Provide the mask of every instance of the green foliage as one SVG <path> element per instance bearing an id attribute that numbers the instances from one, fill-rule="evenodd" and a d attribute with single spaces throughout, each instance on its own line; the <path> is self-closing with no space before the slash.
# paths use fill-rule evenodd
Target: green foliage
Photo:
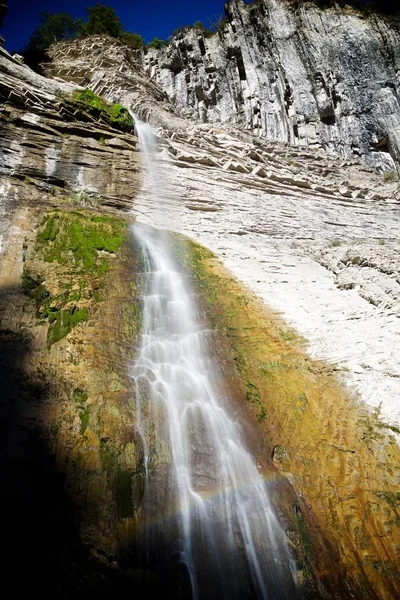
<path id="1" fill-rule="evenodd" d="M 111 7 L 98 3 L 93 7 L 85 8 L 88 15 L 88 21 L 82 27 L 82 35 L 86 36 L 98 34 L 107 34 L 115 38 L 119 38 L 123 34 L 123 29 L 120 21 L 115 11 Z"/>
<path id="2" fill-rule="evenodd" d="M 114 253 L 120 248 L 125 236 L 125 223 L 114 217 L 89 217 L 78 212 L 64 213 L 55 212 L 50 216 L 45 218 L 45 228 L 37 235 L 37 241 L 42 247 L 44 258 L 47 262 L 57 262 L 61 264 L 67 264 L 95 275 L 100 275 L 108 269 L 107 258 L 99 256 L 99 251 Z"/>
<path id="3" fill-rule="evenodd" d="M 129 112 L 126 108 L 119 104 L 113 104 L 109 107 L 108 111 L 110 123 L 111 126 L 120 130 L 128 132 L 132 130 L 134 125 L 133 119 Z"/>
<path id="4" fill-rule="evenodd" d="M 103 112 L 105 112 L 107 104 L 104 100 L 88 89 L 83 90 L 75 92 L 73 97 L 74 101 L 81 105 L 84 109 L 88 113 L 95 117 L 100 117 Z"/>
<path id="5" fill-rule="evenodd" d="M 85 409 L 81 410 L 79 415 L 80 419 L 80 432 L 82 436 L 85 432 L 88 426 L 90 418 L 90 410 L 87 406 Z"/>
<path id="6" fill-rule="evenodd" d="M 102 300 L 100 291 L 101 277 L 109 269 L 109 259 L 105 253 L 115 253 L 120 247 L 124 239 L 126 224 L 118 218 L 107 216 L 92 216 L 78 212 L 63 212 L 56 211 L 49 215 L 45 216 L 41 224 L 41 231 L 37 234 L 36 251 L 45 261 L 58 263 L 64 268 L 73 284 L 64 284 L 65 291 L 55 297 L 51 296 L 40 280 L 25 272 L 22 281 L 23 289 L 28 296 L 35 300 L 37 311 L 37 318 L 49 324 L 47 343 L 51 345 L 61 340 L 77 325 L 89 320 L 88 308 L 81 303 L 94 298 L 97 303 Z M 87 399 L 83 395 L 79 398 L 74 396 L 77 403 L 81 404 Z"/>
<path id="7" fill-rule="evenodd" d="M 149 48 L 161 49 L 165 44 L 166 42 L 156 37 L 156 38 L 153 39 L 148 45 Z"/>
<path id="8" fill-rule="evenodd" d="M 88 395 L 86 391 L 80 388 L 75 388 L 73 391 L 73 398 L 77 405 L 82 406 L 84 405 L 88 398 Z"/>
<path id="9" fill-rule="evenodd" d="M 118 218 L 107 216 L 93 216 L 80 212 L 68 212 L 54 211 L 43 218 L 36 240 L 35 252 L 43 261 L 58 263 L 61 267 L 61 277 L 66 279 L 61 291 L 52 296 L 45 286 L 42 279 L 24 269 L 21 283 L 24 293 L 35 301 L 37 318 L 41 324 L 48 324 L 47 342 L 50 346 L 65 337 L 73 328 L 89 319 L 88 300 L 102 302 L 102 295 L 100 289 L 102 285 L 102 277 L 109 267 L 110 258 L 106 254 L 115 254 L 123 242 L 125 235 L 126 223 Z M 76 389 L 73 393 L 74 401 L 83 408 L 87 398 L 86 391 Z"/>
<path id="10" fill-rule="evenodd" d="M 216 30 L 217 29 L 207 29 L 201 21 L 196 21 L 193 25 L 192 27 L 201 31 L 204 35 L 206 38 L 213 36 Z"/>
<path id="11" fill-rule="evenodd" d="M 78 309 L 75 306 L 66 310 L 61 310 L 53 313 L 54 317 L 50 323 L 47 340 L 49 345 L 51 345 L 59 341 L 63 338 L 67 336 L 70 331 L 77 325 L 88 320 L 88 314 L 85 308 Z"/>
<path id="12" fill-rule="evenodd" d="M 129 112 L 126 108 L 119 104 L 110 104 L 90 90 L 86 89 L 76 91 L 73 96 L 73 100 L 86 112 L 97 119 L 102 119 L 108 122 L 113 127 L 121 131 L 127 132 L 131 132 L 134 126 L 134 121 Z"/>
<path id="13" fill-rule="evenodd" d="M 140 34 L 136 33 L 127 32 L 123 32 L 119 37 L 120 41 L 124 44 L 128 46 L 133 49 L 140 49 L 144 47 L 145 43 L 144 39 Z"/>
<path id="14" fill-rule="evenodd" d="M 41 304 L 49 300 L 50 299 L 50 295 L 48 291 L 40 280 L 35 279 L 24 271 L 22 278 L 22 284 L 23 292 L 28 296 L 35 301 L 37 309 L 39 308 Z"/>
<path id="15" fill-rule="evenodd" d="M 82 20 L 73 18 L 67 13 L 62 13 L 56 14 L 45 12 L 41 12 L 40 17 L 40 22 L 29 40 L 25 51 L 42 51 L 46 50 L 53 44 L 57 42 L 77 37 L 82 24 Z"/>

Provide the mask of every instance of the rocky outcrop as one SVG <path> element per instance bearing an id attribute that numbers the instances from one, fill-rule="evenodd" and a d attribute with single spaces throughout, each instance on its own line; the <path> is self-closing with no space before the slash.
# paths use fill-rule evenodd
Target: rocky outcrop
<path id="1" fill-rule="evenodd" d="M 16 593 L 26 593 L 25 584 L 32 590 L 41 590 L 43 597 L 84 595 L 86 589 L 100 597 L 106 585 L 123 590 L 127 580 L 120 563 L 132 538 L 134 516 L 141 499 L 142 455 L 134 433 L 135 414 L 131 402 L 132 384 L 127 371 L 127 361 L 132 360 L 139 321 L 134 289 L 135 253 L 127 241 L 128 229 L 123 213 L 130 208 L 140 183 L 137 139 L 93 118 L 70 96 L 77 86 L 41 77 L 0 49 L 0 236 L 0 334 L 2 385 L 0 408 L 3 435 L 0 450 L 4 510 L 7 515 L 4 537 L 7 553 L 5 572 Z"/>
<path id="2" fill-rule="evenodd" d="M 396 398 L 400 392 L 397 354 L 400 329 L 391 309 L 398 305 L 397 208 L 400 190 L 394 172 L 382 175 L 355 158 L 339 159 L 319 148 L 308 148 L 270 141 L 231 125 L 195 124 L 176 115 L 171 104 L 155 83 L 148 81 L 138 61 L 141 55 L 107 38 L 97 37 L 54 46 L 51 50 L 52 61 L 46 68 L 48 72 L 67 81 L 75 78 L 113 101 L 120 101 L 157 125 L 160 162 L 163 175 L 163 205 L 155 206 L 145 186 L 138 194 L 135 202 L 141 219 L 188 234 L 219 254 L 229 268 L 268 303 L 284 313 L 310 342 L 310 353 L 335 363 L 363 400 L 375 408 L 381 405 L 383 422 L 397 428 L 399 416 Z M 320 254 L 340 248 L 350 248 L 350 271 L 343 265 L 344 273 L 334 280 Z M 385 259 L 394 267 L 385 273 L 375 262 L 369 271 L 351 262 L 353 256 L 381 256 L 382 250 L 385 243 Z M 366 346 L 365 339 L 373 330 L 372 341 Z M 344 282 L 348 277 L 357 279 L 348 285 Z M 289 285 L 291 301 L 286 300 Z"/>
<path id="3" fill-rule="evenodd" d="M 2 194 L 0 236 L 7 233 L 7 216 L 20 202 L 40 203 L 54 197 L 68 199 L 79 205 L 95 205 L 102 204 L 124 209 L 130 208 L 132 199 L 140 184 L 139 175 L 140 164 L 136 137 L 132 135 L 126 135 L 104 123 L 98 122 L 71 99 L 71 93 L 76 86 L 44 78 L 17 62 L 7 53 L 0 49 L 0 68 L 2 73 L 0 85 L 0 187 Z"/>
<path id="4" fill-rule="evenodd" d="M 233 123 L 259 136 L 307 147 L 322 147 L 340 156 L 358 156 L 369 164 L 385 169 L 399 168 L 400 154 L 400 111 L 399 98 L 400 42 L 399 23 L 394 19 L 372 15 L 368 17 L 348 7 L 321 9 L 309 1 L 295 7 L 284 0 L 260 0 L 247 5 L 240 0 L 233 0 L 225 6 L 226 17 L 216 34 L 210 37 L 199 29 L 188 28 L 180 30 L 162 50 L 148 49 L 143 58 L 144 68 L 149 75 L 166 93 L 180 114 L 210 123 Z"/>
<path id="5" fill-rule="evenodd" d="M 177 127 L 186 128 L 186 121 L 177 116 L 167 96 L 156 83 L 150 80 L 148 76 L 142 68 L 141 59 L 141 51 L 136 51 L 124 45 L 115 39 L 102 35 L 55 44 L 48 51 L 48 55 L 51 60 L 42 66 L 45 72 L 49 77 L 87 87 L 106 99 L 120 102 L 147 120 L 154 120 L 159 124 L 169 124 L 173 121 Z"/>
<path id="6" fill-rule="evenodd" d="M 127 223 L 104 211 L 78 210 L 72 205 L 55 210 L 47 205 L 17 207 L 11 225 L 13 238 L 2 255 L 2 270 L 0 274 L 0 337 L 2 380 L 0 407 L 2 430 L 0 461 L 2 469 L 2 507 L 7 516 L 2 535 L 8 553 L 4 563 L 6 580 L 11 582 L 16 593 L 40 589 L 45 599 L 59 593 L 66 598 L 87 593 L 101 596 L 104 587 L 123 588 L 126 577 L 121 562 L 131 541 L 135 514 L 142 497 L 142 449 L 136 438 L 132 383 L 127 370 L 127 362 L 132 360 L 139 326 L 137 301 L 133 285 L 136 255 L 128 241 Z"/>

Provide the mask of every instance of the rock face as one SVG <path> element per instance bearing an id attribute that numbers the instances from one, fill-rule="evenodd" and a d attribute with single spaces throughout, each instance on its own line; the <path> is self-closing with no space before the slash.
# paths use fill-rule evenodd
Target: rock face
<path id="1" fill-rule="evenodd" d="M 132 538 L 134 515 L 141 500 L 142 452 L 134 433 L 135 414 L 131 404 L 132 384 L 126 369 L 126 360 L 131 360 L 138 327 L 138 309 L 133 284 L 136 256 L 129 242 L 125 211 L 130 208 L 139 184 L 140 166 L 137 139 L 96 120 L 70 98 L 75 86 L 38 76 L 0 48 L 0 306 L 1 390 L 0 409 L 3 435 L 0 450 L 4 510 L 8 516 L 4 532 L 9 554 L 5 571 L 18 595 L 28 582 L 32 590 L 41 589 L 45 598 L 57 595 L 69 597 L 86 588 L 103 592 L 104 583 L 112 581 L 115 589 L 125 585 L 118 562 Z M 38 539 L 43 547 L 38 553 Z"/>
<path id="2" fill-rule="evenodd" d="M 303 3 L 297 8 L 283 0 L 260 0 L 248 5 L 239 0 L 233 0 L 225 6 L 226 18 L 215 35 L 207 38 L 200 29 L 185 28 L 176 33 L 169 44 L 161 50 L 149 49 L 142 60 L 148 74 L 167 94 L 181 115 L 193 117 L 209 123 L 233 123 L 259 136 L 307 147 L 322 147 L 338 155 L 345 156 L 357 155 L 369 164 L 388 169 L 399 168 L 400 154 L 400 110 L 399 101 L 400 43 L 399 24 L 397 20 L 376 16 L 366 17 L 354 10 L 333 8 L 321 10 L 312 3 Z"/>
<path id="3" fill-rule="evenodd" d="M 0 66 L 2 73 L 0 85 L 0 188 L 2 197 L 0 235 L 7 233 L 7 218 L 19 202 L 28 201 L 32 204 L 43 202 L 48 197 L 54 196 L 73 199 L 77 205 L 94 205 L 102 204 L 123 208 L 130 208 L 132 199 L 139 186 L 139 157 L 136 137 L 132 135 L 125 135 L 114 129 L 96 121 L 70 100 L 71 92 L 77 87 L 41 77 L 18 62 L 0 48 Z"/>
<path id="4" fill-rule="evenodd" d="M 132 537 L 135 512 L 142 496 L 142 451 L 134 432 L 135 413 L 132 399 L 132 384 L 126 369 L 127 361 L 132 360 L 138 328 L 138 310 L 132 283 L 136 257 L 131 245 L 123 239 L 129 236 L 125 221 L 103 212 L 79 209 L 70 204 L 56 210 L 44 203 L 40 206 L 16 208 L 12 222 L 12 241 L 3 253 L 0 277 L 0 336 L 2 383 L 0 406 L 3 436 L 0 445 L 0 462 L 2 469 L 2 506 L 8 517 L 3 532 L 8 551 L 4 570 L 20 594 L 28 582 L 32 590 L 41 589 L 46 599 L 61 591 L 64 598 L 70 598 L 84 587 L 94 593 L 112 580 L 117 588 L 124 583 L 118 562 Z M 22 568 L 25 578 L 16 577 Z"/>
<path id="5" fill-rule="evenodd" d="M 398 239 L 398 201 L 392 197 L 398 187 L 396 183 L 384 183 L 382 176 L 355 161 L 334 159 L 321 151 L 308 151 L 258 139 L 253 136 L 204 125 L 189 129 L 184 133 L 160 131 L 160 167 L 163 179 L 163 205 L 159 208 L 150 201 L 145 189 L 140 192 L 137 200 L 141 217 L 158 226 L 177 230 L 190 236 L 215 252 L 229 269 L 268 304 L 282 313 L 310 342 L 309 351 L 314 358 L 324 358 L 336 366 L 363 401 L 380 411 L 384 422 L 397 430 L 400 417 L 398 398 L 400 387 L 399 351 L 400 325 L 397 315 L 400 297 L 399 278 L 400 267 Z"/>
<path id="6" fill-rule="evenodd" d="M 398 450 L 393 434 L 398 433 L 399 363 L 399 306 L 398 183 L 353 158 L 334 158 L 320 148 L 330 127 L 363 137 L 379 110 L 379 103 L 368 112 L 344 113 L 343 102 L 334 107 L 336 124 L 322 123 L 312 88 L 290 89 L 304 114 L 314 114 L 315 138 L 309 132 L 295 140 L 295 119 L 284 111 L 283 71 L 276 76 L 275 124 L 284 123 L 282 141 L 266 141 L 253 111 L 249 98 L 229 109 L 236 92 L 226 93 L 228 112 L 217 114 L 218 103 L 207 106 L 207 119 L 219 122 L 198 124 L 183 114 L 200 115 L 195 107 L 172 106 L 167 93 L 143 71 L 141 54 L 99 37 L 54 46 L 47 72 L 58 79 L 41 78 L 1 53 L 1 225 L 5 243 L 0 272 L 0 307 L 3 371 L 14 392 L 1 398 L 4 410 L 17 424 L 12 446 L 4 445 L 5 458 L 23 456 L 25 473 L 29 473 L 31 440 L 39 437 L 38 452 L 50 452 L 57 464 L 59 496 L 65 497 L 65 486 L 76 502 L 77 536 L 91 553 L 78 581 L 84 596 L 89 572 L 96 578 L 96 591 L 106 585 L 115 592 L 112 582 L 126 568 L 129 594 L 137 581 L 126 547 L 133 538 L 143 488 L 142 455 L 134 431 L 135 414 L 130 401 L 133 394 L 126 368 L 134 356 L 133 342 L 140 326 L 134 280 L 135 260 L 127 245 L 114 254 L 96 246 L 98 273 L 73 268 L 74 251 L 83 242 L 62 249 L 62 262 L 54 249 L 57 237 L 48 225 L 57 212 L 78 231 L 81 224 L 106 223 L 105 213 L 130 208 L 143 221 L 188 234 L 216 252 L 228 268 L 265 301 L 277 309 L 309 340 L 309 356 L 299 362 L 286 342 L 298 338 L 285 327 L 253 309 L 252 300 L 235 284 L 230 297 L 219 284 L 225 281 L 212 263 L 207 269 L 219 292 L 215 295 L 209 283 L 203 290 L 204 305 L 217 301 L 209 319 L 218 319 L 219 302 L 229 301 L 215 352 L 223 358 L 224 344 L 230 344 L 232 390 L 254 384 L 237 399 L 260 426 L 259 453 L 271 456 L 282 476 L 288 475 L 300 499 L 290 512 L 315 527 L 314 550 L 320 561 L 317 579 L 332 586 L 326 593 L 320 588 L 310 597 L 387 599 L 398 596 L 396 553 L 399 520 L 396 469 Z M 114 101 L 119 101 L 157 124 L 163 202 L 158 207 L 145 187 L 139 190 L 137 140 L 132 136 L 123 136 L 83 115 L 64 95 L 83 84 Z M 222 53 L 224 38 L 232 42 L 266 6 L 265 19 L 326 18 L 317 9 L 309 6 L 296 14 L 271 1 L 248 7 L 231 2 L 227 28 L 200 46 L 201 61 L 206 61 L 212 44 Z M 248 86 L 249 60 L 242 42 L 232 56 L 226 86 Z M 339 569 L 333 581 L 330 565 L 337 554 L 364 587 L 340 593 L 341 585 L 349 582 Z M 10 463 L 7 498 L 11 507 L 22 483 L 19 460 Z M 67 312 L 81 321 L 58 340 L 58 313 Z M 289 41 L 298 46 L 299 36 L 283 32 L 279 61 L 291 60 Z M 17 531 L 35 541 L 41 530 L 32 523 L 33 509 Z M 181 76 L 190 67 L 174 62 L 175 80 L 186 94 L 189 83 Z M 331 12 L 334 20 L 351 19 L 365 27 L 378 27 L 352 14 Z M 146 54 L 145 61 L 181 52 L 174 41 L 169 49 Z M 337 372 L 355 387 L 355 393 L 344 392 L 336 382 Z M 43 563 L 56 566 L 50 537 Z M 393 167 L 389 154 L 377 153 L 378 165 Z M 154 77 L 172 72 L 169 63 L 162 68 L 153 62 Z M 319 553 L 326 541 L 335 547 L 334 554 Z M 238 109 L 237 126 L 220 122 L 229 118 Z M 35 548 L 31 544 L 21 560 L 27 564 Z M 65 524 L 55 529 L 70 544 Z M 259 39 L 254 29 L 248 36 L 249 47 Z M 265 47 L 278 49 L 277 34 Z M 372 161 L 366 144 L 360 158 Z M 103 258 L 108 260 L 109 273 L 102 273 Z M 341 138 L 341 153 L 352 153 Z M 313 358 L 326 358 L 332 365 L 316 363 Z M 247 340 L 241 357 L 239 336 Z M 235 311 L 248 317 L 239 324 Z M 27 482 L 37 485 L 35 470 Z M 376 409 L 374 415 L 358 398 Z M 275 342 L 269 347 L 263 343 L 272 336 Z M 23 293 L 21 275 L 30 292 Z M 46 514 L 49 498 L 38 516 Z M 47 470 L 38 481 L 48 482 Z M 24 512 L 24 499 L 15 511 Z M 391 150 L 396 145 L 390 132 Z M 64 333 L 69 322 L 62 319 Z"/>
<path id="7" fill-rule="evenodd" d="M 138 193 L 135 202 L 142 220 L 188 234 L 217 253 L 233 273 L 271 305 L 286 315 L 290 321 L 310 342 L 310 352 L 316 357 L 328 359 L 344 369 L 348 380 L 365 401 L 376 408 L 381 404 L 384 421 L 396 428 L 400 416 L 397 400 L 400 390 L 397 354 L 400 328 L 394 313 L 399 301 L 398 277 L 399 265 L 397 242 L 399 187 L 395 176 L 387 177 L 362 164 L 358 158 L 338 159 L 318 148 L 308 148 L 269 141 L 230 125 L 195 124 L 177 115 L 166 97 L 155 83 L 147 80 L 139 61 L 140 55 L 107 38 L 96 37 L 57 45 L 50 50 L 52 62 L 46 66 L 47 72 L 65 80 L 84 84 L 114 101 L 120 101 L 157 125 L 163 185 L 163 203 L 157 207 L 145 188 Z M 328 267 L 325 254 L 340 252 L 344 255 Z M 367 346 L 364 339 L 372 332 L 373 341 Z M 289 286 L 292 301 L 286 300 Z M 351 262 L 357 256 L 360 264 Z"/>

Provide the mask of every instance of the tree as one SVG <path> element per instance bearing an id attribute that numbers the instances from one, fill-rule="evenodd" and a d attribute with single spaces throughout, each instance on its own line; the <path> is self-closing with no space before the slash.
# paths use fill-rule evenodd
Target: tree
<path id="1" fill-rule="evenodd" d="M 120 36 L 120 41 L 124 44 L 128 46 L 133 49 L 139 49 L 143 47 L 145 42 L 144 43 L 144 38 L 140 35 L 136 33 L 127 32 L 123 32 Z"/>
<path id="2" fill-rule="evenodd" d="M 149 48 L 161 49 L 165 44 L 165 42 L 157 37 L 153 39 L 148 45 Z"/>
<path id="3" fill-rule="evenodd" d="M 31 36 L 26 47 L 26 51 L 45 51 L 54 43 L 76 37 L 82 24 L 81 19 L 74 19 L 67 13 L 61 13 L 55 14 L 53 13 L 41 12 L 39 24 Z"/>
<path id="4" fill-rule="evenodd" d="M 107 34 L 115 38 L 119 38 L 123 34 L 123 29 L 120 21 L 116 13 L 112 8 L 99 3 L 92 7 L 85 8 L 88 15 L 88 21 L 82 26 L 82 34 L 86 36 L 98 34 Z"/>

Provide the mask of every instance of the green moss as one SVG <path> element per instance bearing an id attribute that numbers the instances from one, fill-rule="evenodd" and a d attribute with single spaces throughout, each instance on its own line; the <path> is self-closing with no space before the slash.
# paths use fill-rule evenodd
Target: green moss
<path id="1" fill-rule="evenodd" d="M 386 501 L 392 508 L 396 510 L 400 507 L 400 492 L 395 493 L 384 491 L 377 491 L 375 492 L 374 492 L 377 497 L 381 499 Z"/>
<path id="2" fill-rule="evenodd" d="M 258 388 L 252 383 L 248 382 L 247 385 L 246 396 L 246 400 L 252 404 L 256 406 L 258 412 L 256 416 L 258 421 L 261 422 L 265 421 L 267 418 L 267 413 L 265 407 L 262 402 L 260 392 Z"/>
<path id="3" fill-rule="evenodd" d="M 115 450 L 111 444 L 106 441 L 102 440 L 100 446 L 100 457 L 103 471 L 109 476 L 112 476 L 116 468 L 117 464 L 117 454 Z"/>
<path id="4" fill-rule="evenodd" d="M 58 263 L 87 271 L 92 275 L 95 274 L 100 276 L 108 270 L 108 263 L 106 257 L 99 257 L 99 252 L 105 252 L 113 254 L 118 250 L 124 241 L 126 225 L 123 221 L 114 217 L 90 217 L 80 212 L 66 212 L 51 214 L 45 222 L 44 229 L 37 235 L 37 242 L 41 247 L 45 261 Z"/>
<path id="5" fill-rule="evenodd" d="M 102 99 L 89 89 L 86 89 L 81 91 L 76 91 L 73 97 L 74 101 L 82 105 L 86 112 L 88 112 L 94 116 L 98 117 L 102 112 L 105 108 L 106 104 L 104 100 Z"/>
<path id="6" fill-rule="evenodd" d="M 83 406 L 86 402 L 88 398 L 88 395 L 86 391 L 80 388 L 77 388 L 73 390 L 73 399 L 78 406 Z"/>
<path id="7" fill-rule="evenodd" d="M 383 176 L 383 181 L 386 183 L 391 183 L 397 180 L 397 175 L 395 171 L 388 171 L 390 172 L 385 172 Z"/>
<path id="8" fill-rule="evenodd" d="M 85 432 L 88 426 L 90 418 L 90 409 L 87 407 L 80 412 L 80 432 L 82 436 Z"/>
<path id="9" fill-rule="evenodd" d="M 89 316 L 87 304 L 92 298 L 97 302 L 102 300 L 101 288 L 102 278 L 109 268 L 111 256 L 118 252 L 125 238 L 126 224 L 123 220 L 109 216 L 95 216 L 77 211 L 66 212 L 54 211 L 43 218 L 36 242 L 35 253 L 46 262 L 57 263 L 62 267 L 62 279 L 67 278 L 71 281 L 62 285 L 63 292 L 53 296 L 45 287 L 41 278 L 32 274 L 25 268 L 22 279 L 22 286 L 25 293 L 36 302 L 37 317 L 41 322 L 49 324 L 48 337 L 48 344 L 51 345 L 61 340 L 76 326 L 88 320 Z"/>
<path id="10" fill-rule="evenodd" d="M 38 311 L 38 316 L 40 316 L 40 306 L 44 303 L 49 304 L 51 301 L 51 297 L 49 291 L 45 287 L 40 279 L 36 279 L 32 276 L 25 270 L 24 271 L 22 277 L 22 284 L 23 292 L 28 296 L 35 301 L 36 307 Z"/>
<path id="11" fill-rule="evenodd" d="M 52 317 L 48 333 L 48 344 L 51 345 L 59 341 L 67 335 L 77 325 L 88 320 L 88 314 L 86 308 L 79 309 L 75 306 L 69 309 L 56 312 Z"/>
<path id="12" fill-rule="evenodd" d="M 96 302 L 101 302 L 103 301 L 103 297 L 101 291 L 97 288 L 93 290 L 93 297 Z"/>
<path id="13" fill-rule="evenodd" d="M 128 132 L 133 129 L 134 123 L 132 118 L 129 112 L 126 108 L 119 104 L 114 104 L 110 106 L 108 112 L 111 126 L 120 130 Z"/>
<path id="14" fill-rule="evenodd" d="M 280 328 L 278 328 L 278 332 L 280 337 L 282 340 L 290 342 L 296 340 L 297 337 L 295 332 L 293 331 Z"/>
<path id="15" fill-rule="evenodd" d="M 124 132 L 131 132 L 134 127 L 134 121 L 128 110 L 120 104 L 111 104 L 94 93 L 90 90 L 86 89 L 84 90 L 78 90 L 74 93 L 73 100 L 79 105 L 81 109 L 95 118 L 104 120 L 109 123 L 110 126 Z"/>

